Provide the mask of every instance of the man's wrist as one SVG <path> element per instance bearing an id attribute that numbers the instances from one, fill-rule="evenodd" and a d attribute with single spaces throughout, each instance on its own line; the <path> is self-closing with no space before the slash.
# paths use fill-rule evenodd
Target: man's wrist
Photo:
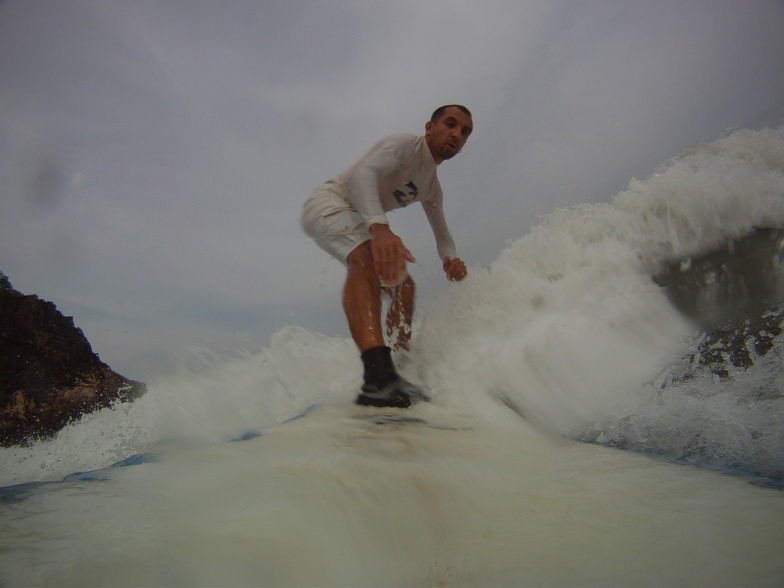
<path id="1" fill-rule="evenodd" d="M 379 223 L 375 223 L 369 226 L 369 232 L 373 235 L 380 231 L 389 231 L 390 229 L 388 224 Z"/>

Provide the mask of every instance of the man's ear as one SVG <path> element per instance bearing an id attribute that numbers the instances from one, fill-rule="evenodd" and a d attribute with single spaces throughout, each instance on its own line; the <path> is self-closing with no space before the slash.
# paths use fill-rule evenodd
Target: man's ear
<path id="1" fill-rule="evenodd" d="M 426 133 L 429 133 L 433 126 L 433 125 L 432 121 L 427 121 L 425 128 Z"/>

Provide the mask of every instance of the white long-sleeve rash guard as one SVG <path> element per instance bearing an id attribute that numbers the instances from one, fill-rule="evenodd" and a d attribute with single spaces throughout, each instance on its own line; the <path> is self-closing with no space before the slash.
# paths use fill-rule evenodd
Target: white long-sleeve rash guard
<path id="1" fill-rule="evenodd" d="M 443 211 L 443 194 L 437 175 L 437 166 L 427 145 L 425 137 L 411 134 L 398 134 L 385 137 L 378 142 L 346 171 L 331 180 L 349 202 L 361 215 L 368 227 L 373 224 L 389 224 L 385 213 L 415 202 L 421 202 L 434 235 L 439 256 L 443 260 L 445 256 L 456 258 L 455 244 L 447 226 Z"/>

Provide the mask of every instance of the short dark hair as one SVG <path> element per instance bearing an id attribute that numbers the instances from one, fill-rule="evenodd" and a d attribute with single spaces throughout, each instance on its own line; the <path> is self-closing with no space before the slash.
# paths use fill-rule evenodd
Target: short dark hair
<path id="1" fill-rule="evenodd" d="M 433 113 L 431 117 L 431 122 L 435 124 L 443 115 L 448 108 L 453 107 L 457 108 L 470 117 L 472 116 L 471 112 L 463 105 L 455 104 L 449 104 L 440 107 L 436 109 Z"/>

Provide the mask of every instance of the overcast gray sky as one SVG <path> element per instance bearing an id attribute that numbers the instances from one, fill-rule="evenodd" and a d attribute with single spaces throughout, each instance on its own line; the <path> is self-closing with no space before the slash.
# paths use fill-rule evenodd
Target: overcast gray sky
<path id="1" fill-rule="evenodd" d="M 0 2 L 0 267 L 17 289 L 52 301 L 84 331 L 101 358 L 125 376 L 149 381 L 168 371 L 182 348 L 196 344 L 218 345 L 245 336 L 263 342 L 283 325 L 294 324 L 330 335 L 348 336 L 339 302 L 344 272 L 301 233 L 298 212 L 314 186 L 345 168 L 383 134 L 421 131 L 435 106 L 459 102 L 473 110 L 475 130 L 462 154 L 439 167 L 447 217 L 461 257 L 470 265 L 488 267 L 509 241 L 524 236 L 544 213 L 579 202 L 608 201 L 634 177 L 642 179 L 685 146 L 722 137 L 733 127 L 779 126 L 784 119 L 784 1 L 619 0 L 474 1 L 6 0 Z M 424 305 L 433 293 L 452 286 L 442 279 L 431 233 L 418 206 L 391 214 L 391 223 L 421 263 L 411 271 L 420 284 Z"/>

